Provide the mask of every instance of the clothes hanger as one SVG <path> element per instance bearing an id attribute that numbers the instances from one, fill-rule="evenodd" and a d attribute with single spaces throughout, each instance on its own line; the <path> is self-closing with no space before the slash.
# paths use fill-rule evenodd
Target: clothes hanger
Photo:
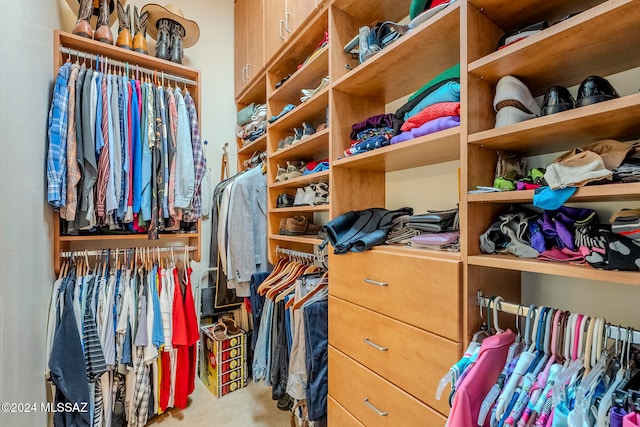
<path id="1" fill-rule="evenodd" d="M 280 282 L 271 287 L 266 293 L 266 297 L 272 300 L 281 292 L 293 284 L 302 273 L 307 266 L 303 264 L 297 263 L 296 267 L 291 270 L 288 275 L 281 279 Z"/>
<path id="2" fill-rule="evenodd" d="M 305 302 L 309 300 L 323 288 L 328 286 L 328 271 L 325 271 L 321 277 L 316 287 L 311 290 L 299 300 L 294 302 L 292 308 L 294 310 L 299 309 Z"/>
<path id="3" fill-rule="evenodd" d="M 272 272 L 262 283 L 257 290 L 260 295 L 264 295 L 268 289 L 282 277 L 283 277 L 293 268 L 296 263 L 285 258 L 281 258 L 276 266 Z"/>

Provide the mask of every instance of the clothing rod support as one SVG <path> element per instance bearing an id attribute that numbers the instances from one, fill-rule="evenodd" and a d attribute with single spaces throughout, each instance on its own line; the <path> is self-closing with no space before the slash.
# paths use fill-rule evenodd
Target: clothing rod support
<path id="1" fill-rule="evenodd" d="M 91 250 L 87 251 L 81 250 L 65 252 L 61 252 L 61 257 L 65 258 L 69 258 L 73 255 L 78 255 L 97 256 L 102 255 L 105 251 L 110 250 L 115 251 L 117 248 L 112 248 L 108 249 L 96 250 Z M 156 251 L 165 252 L 169 252 L 172 248 L 175 251 L 184 250 L 183 244 L 182 246 L 156 247 L 152 246 L 148 247 L 151 251 L 158 252 Z M 195 246 L 188 246 L 187 249 L 191 252 L 197 249 Z M 119 248 L 124 251 L 136 248 Z M 142 249 L 147 249 L 147 247 L 143 247 Z M 179 251 L 174 253 L 179 254 Z"/>
<path id="2" fill-rule="evenodd" d="M 527 307 L 517 304 L 502 301 L 498 303 L 497 311 L 515 315 L 519 314 L 523 317 L 527 316 L 529 312 L 529 307 Z M 610 339 L 624 339 L 630 328 L 626 328 L 621 326 L 606 323 L 607 337 Z M 480 308 L 487 308 L 490 302 L 490 298 L 484 297 L 480 291 L 478 293 L 478 301 L 477 303 Z M 631 327 L 633 336 L 631 341 L 635 344 L 640 344 L 640 331 L 634 330 Z"/>
<path id="3" fill-rule="evenodd" d="M 60 51 L 71 56 L 80 56 L 86 59 L 91 59 L 97 56 L 109 58 L 109 63 L 116 66 L 125 67 L 128 65 L 130 70 L 137 70 L 147 74 L 157 74 L 157 70 L 153 70 L 124 62 L 112 59 L 107 56 L 91 54 L 86 52 L 61 46 Z M 192 80 L 165 73 L 162 73 L 163 77 L 172 81 L 196 86 L 196 82 Z"/>

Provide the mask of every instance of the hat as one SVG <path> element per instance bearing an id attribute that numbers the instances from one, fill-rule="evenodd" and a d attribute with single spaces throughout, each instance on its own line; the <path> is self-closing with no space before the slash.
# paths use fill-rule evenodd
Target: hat
<path id="1" fill-rule="evenodd" d="M 412 0 L 410 7 L 410 19 L 412 20 L 416 17 L 421 13 L 428 9 L 430 9 L 440 5 L 444 3 L 448 3 L 449 0 Z"/>
<path id="2" fill-rule="evenodd" d="M 113 26 L 117 19 L 116 6 L 116 1 L 120 1 L 120 3 L 124 6 L 127 0 L 108 0 L 109 6 L 109 25 Z M 69 6 L 77 17 L 79 10 L 80 0 L 66 0 Z M 93 0 L 93 15 L 98 17 L 99 11 L 99 0 Z"/>
<path id="3" fill-rule="evenodd" d="M 183 26 L 185 33 L 183 43 L 184 49 L 192 46 L 199 40 L 199 25 L 194 21 L 185 19 L 182 10 L 177 6 L 173 4 L 168 4 L 165 6 L 151 3 L 146 5 L 142 8 L 141 13 L 148 12 L 149 15 L 147 29 L 149 36 L 156 40 L 158 31 L 157 22 L 162 19 L 168 19 L 176 22 Z"/>

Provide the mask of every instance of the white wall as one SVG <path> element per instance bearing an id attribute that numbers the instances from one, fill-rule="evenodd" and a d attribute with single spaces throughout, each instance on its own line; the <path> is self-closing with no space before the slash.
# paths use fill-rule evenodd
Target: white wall
<path id="1" fill-rule="evenodd" d="M 46 124 L 53 80 L 53 31 L 56 27 L 70 32 L 76 19 L 64 1 L 22 0 L 4 3 L 0 21 L 5 38 L 0 47 L 3 65 L 0 69 L 0 79 L 4 84 L 5 101 L 0 106 L 0 128 L 2 152 L 0 156 L 0 179 L 4 204 L 0 214 L 0 275 L 3 279 L 2 300 L 0 316 L 0 402 L 45 402 L 47 389 L 44 379 L 44 347 L 49 302 L 53 280 L 52 235 L 51 213 L 46 201 L 45 161 L 46 157 Z M 233 174 L 236 166 L 234 135 L 235 111 L 233 92 L 233 0 L 183 0 L 178 3 L 187 18 L 197 20 L 201 32 L 199 44 L 185 51 L 185 65 L 202 70 L 202 110 L 200 114 L 202 138 L 210 143 L 205 149 L 215 186 L 220 174 L 221 147 L 224 142 L 230 142 L 230 163 Z M 6 414 L 0 411 L 0 426 L 17 425 L 33 426 L 46 424 L 46 414 Z M 193 280 L 197 282 L 201 268 L 208 266 L 210 227 L 209 220 L 203 223 L 202 262 L 194 266 Z M 134 0 L 127 2 L 141 8 L 147 1 Z M 149 39 L 149 47 L 152 52 L 154 43 Z"/>
<path id="2" fill-rule="evenodd" d="M 59 24 L 55 1 L 23 0 L 18 2 L 4 2 L 0 22 L 5 39 L 0 44 L 0 53 L 3 63 L 0 72 L 5 101 L 0 104 L 0 125 L 2 154 L 0 158 L 0 181 L 2 185 L 3 207 L 0 214 L 0 275 L 3 279 L 0 321 L 0 402 L 44 402 L 46 397 L 43 373 L 44 365 L 44 344 L 49 300 L 53 278 L 52 241 L 52 226 L 46 200 L 45 171 L 46 141 L 46 125 L 52 82 L 52 31 Z M 44 425 L 46 418 L 45 414 L 6 414 L 0 411 L 0 425 Z"/>

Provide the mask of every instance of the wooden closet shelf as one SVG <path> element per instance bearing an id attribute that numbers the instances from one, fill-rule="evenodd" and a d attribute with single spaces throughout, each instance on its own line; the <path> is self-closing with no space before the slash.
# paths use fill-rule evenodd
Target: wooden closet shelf
<path id="1" fill-rule="evenodd" d="M 386 103 L 393 101 L 418 89 L 438 74 L 456 64 L 460 61 L 460 10 L 459 1 L 449 6 L 412 32 L 404 36 L 336 81 L 333 88 L 342 92 Z"/>
<path id="2" fill-rule="evenodd" d="M 328 28 L 328 9 L 324 9 L 316 15 L 308 22 L 296 30 L 294 36 L 287 40 L 268 63 L 269 84 L 268 93 L 274 90 L 275 84 L 287 75 L 295 73 L 299 64 L 303 63 L 306 58 L 312 54 L 322 40 L 325 32 Z"/>
<path id="3" fill-rule="evenodd" d="M 322 49 L 320 53 L 300 69 L 294 72 L 290 78 L 280 87 L 273 92 L 269 98 L 270 101 L 274 101 L 287 102 L 293 99 L 299 100 L 302 95 L 301 89 L 313 89 L 321 83 L 322 78 L 328 76 L 329 50 L 327 45 Z"/>
<path id="4" fill-rule="evenodd" d="M 153 70 L 157 69 L 160 77 L 160 71 L 190 80 L 199 81 L 199 71 L 195 69 L 179 64 L 140 53 L 130 50 L 120 48 L 116 46 L 98 42 L 93 40 L 58 30 L 54 30 L 54 40 L 58 39 L 60 45 L 70 49 L 88 53 L 92 53 L 105 56 L 111 59 L 131 64 L 135 71 L 135 65 Z M 55 56 L 60 52 L 54 52 Z"/>
<path id="5" fill-rule="evenodd" d="M 132 240 L 130 241 L 148 242 L 153 243 L 153 241 L 147 239 L 147 235 L 145 232 L 140 234 L 105 234 L 91 235 L 71 236 L 61 235 L 59 239 L 62 242 L 70 242 L 115 241 Z M 175 240 L 180 241 L 198 237 L 196 234 L 188 233 L 172 234 L 165 234 L 159 233 L 159 240 L 164 241 L 170 241 Z"/>
<path id="6" fill-rule="evenodd" d="M 289 180 L 279 182 L 271 184 L 269 184 L 268 188 L 271 189 L 277 188 L 278 189 L 303 187 L 311 183 L 328 182 L 329 180 L 329 171 L 321 171 L 323 172 L 312 173 L 314 174 L 305 175 Z"/>
<path id="7" fill-rule="evenodd" d="M 637 0 L 610 0 L 546 29 L 541 32 L 469 64 L 469 72 L 491 84 L 495 84 L 504 75 L 513 75 L 523 80 L 534 96 L 543 95 L 549 87 L 556 85 L 572 86 L 578 84 L 591 74 L 605 76 L 640 66 L 640 25 L 638 25 L 638 7 Z"/>
<path id="8" fill-rule="evenodd" d="M 255 103 L 264 104 L 266 103 L 266 72 L 265 68 L 262 68 L 259 74 L 254 77 L 249 85 L 239 93 L 236 99 L 239 108 Z"/>
<path id="9" fill-rule="evenodd" d="M 578 188 L 576 192 L 568 201 L 568 203 L 585 202 L 612 201 L 631 201 L 640 199 L 640 183 L 611 183 L 613 184 L 595 185 L 587 186 Z M 526 190 L 522 191 L 510 191 L 481 194 L 469 194 L 467 197 L 468 202 L 473 203 L 532 203 L 533 200 L 534 190 Z"/>
<path id="10" fill-rule="evenodd" d="M 267 137 L 266 133 L 254 141 L 244 146 L 238 150 L 238 154 L 251 154 L 258 151 L 262 152 L 266 151 Z"/>
<path id="11" fill-rule="evenodd" d="M 310 158 L 315 159 L 328 158 L 329 133 L 329 129 L 327 128 L 289 146 L 278 150 L 268 155 L 269 159 L 297 159 Z"/>
<path id="12" fill-rule="evenodd" d="M 409 255 L 430 258 L 442 259 L 452 261 L 461 261 L 461 256 L 460 252 L 439 251 L 420 248 L 418 248 L 406 245 L 396 244 L 389 245 L 374 246 L 371 250 L 396 253 L 400 255 Z"/>
<path id="13" fill-rule="evenodd" d="M 460 159 L 460 128 L 457 127 L 385 147 L 335 161 L 333 166 L 337 167 L 354 168 L 388 172 L 441 163 Z"/>
<path id="14" fill-rule="evenodd" d="M 321 244 L 324 240 L 319 239 L 313 235 L 295 236 L 288 236 L 276 234 L 272 234 L 268 236 L 272 240 L 290 242 L 295 243 L 299 243 L 311 245 L 317 245 Z"/>
<path id="15" fill-rule="evenodd" d="M 550 18 L 552 16 L 559 18 L 575 12 L 583 11 L 592 6 L 602 2 L 602 0 L 567 0 L 560 2 L 547 2 L 536 0 L 523 0 L 515 1 L 493 0 L 469 0 L 469 4 L 473 6 L 494 23 L 505 31 L 513 30 L 521 25 L 527 25 L 544 20 L 546 20 L 551 23 Z"/>
<path id="16" fill-rule="evenodd" d="M 620 98 L 537 118 L 501 128 L 487 130 L 469 135 L 469 143 L 487 148 L 508 150 L 528 155 L 534 155 L 571 149 L 600 139 L 615 138 L 622 139 L 635 138 L 639 137 L 640 107 L 640 94 L 637 93 Z"/>
<path id="17" fill-rule="evenodd" d="M 311 122 L 312 125 L 317 126 L 318 124 L 326 122 L 326 110 L 329 100 L 329 88 L 327 87 L 313 96 L 310 100 L 296 105 L 294 109 L 273 123 L 268 124 L 268 130 L 287 131 L 285 132 L 293 131 L 293 127 L 301 127 L 303 121 Z M 286 105 L 285 101 L 282 106 Z M 278 114 L 280 110 L 275 113 Z"/>
<path id="18" fill-rule="evenodd" d="M 322 212 L 329 211 L 331 205 L 327 204 L 322 205 L 310 206 L 298 206 L 283 208 L 275 208 L 269 209 L 269 213 L 287 213 L 310 212 Z"/>
<path id="19" fill-rule="evenodd" d="M 386 0 L 373 0 L 365 2 L 349 0 L 334 0 L 332 6 L 354 17 L 363 25 L 369 25 L 373 22 L 381 20 L 389 20 L 397 22 L 406 17 L 410 8 L 411 0 L 395 0 L 391 2 Z"/>
<path id="20" fill-rule="evenodd" d="M 511 255 L 475 255 L 468 257 L 468 263 L 472 265 L 497 268 L 509 270 L 546 274 L 583 279 L 634 285 L 640 285 L 640 273 L 638 272 L 600 270 L 587 265 L 574 265 L 566 263 L 542 261 L 529 259 L 524 259 Z"/>

